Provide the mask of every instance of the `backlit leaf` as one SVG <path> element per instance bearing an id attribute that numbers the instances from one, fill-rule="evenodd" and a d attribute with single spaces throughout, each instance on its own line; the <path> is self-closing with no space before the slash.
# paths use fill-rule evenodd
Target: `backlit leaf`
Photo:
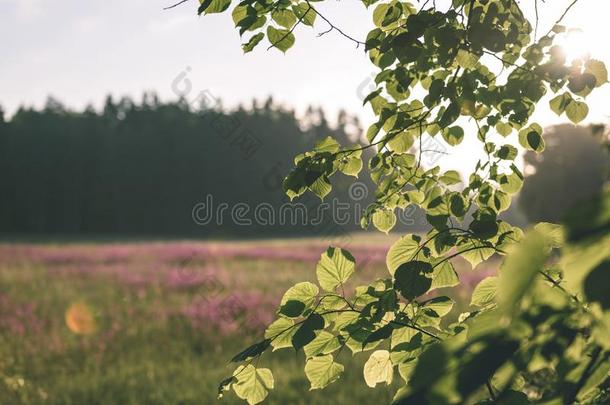
<path id="1" fill-rule="evenodd" d="M 316 271 L 319 283 L 322 288 L 327 291 L 333 291 L 339 286 L 346 282 L 354 271 L 355 267 L 355 260 L 351 254 L 347 251 L 339 248 L 329 247 L 326 252 L 322 254 L 317 266 Z"/>
<path id="2" fill-rule="evenodd" d="M 393 366 L 390 357 L 390 353 L 386 350 L 378 350 L 373 352 L 365 364 L 363 370 L 364 377 L 366 384 L 370 387 L 375 387 L 377 383 L 381 383 L 385 382 L 388 386 L 391 384 L 393 377 Z"/>
<path id="3" fill-rule="evenodd" d="M 488 277 L 480 281 L 477 285 L 473 291 L 470 304 L 472 306 L 484 307 L 494 302 L 497 293 L 498 283 L 498 277 Z"/>
<path id="4" fill-rule="evenodd" d="M 294 35 L 289 30 L 285 29 L 278 29 L 272 26 L 268 26 L 267 31 L 267 36 L 272 46 L 277 48 L 283 52 L 285 52 L 294 45 L 295 39 Z"/>
<path id="5" fill-rule="evenodd" d="M 330 355 L 318 356 L 308 359 L 305 366 L 305 373 L 311 385 L 310 390 L 319 389 L 323 388 L 335 381 L 339 379 L 341 373 L 343 372 L 344 368 L 341 364 L 334 362 L 333 356 L 329 354 Z"/>
<path id="6" fill-rule="evenodd" d="M 238 397 L 247 401 L 251 405 L 257 404 L 263 401 L 268 396 L 268 390 L 273 389 L 274 385 L 274 380 L 270 369 L 264 368 L 256 368 L 252 365 L 247 365 L 245 366 L 241 366 L 234 372 L 233 376 L 236 380 L 232 385 L 233 388 Z"/>

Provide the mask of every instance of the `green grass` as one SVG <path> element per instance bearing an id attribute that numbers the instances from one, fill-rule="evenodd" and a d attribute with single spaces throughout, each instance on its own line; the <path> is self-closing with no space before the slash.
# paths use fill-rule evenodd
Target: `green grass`
<path id="1" fill-rule="evenodd" d="M 181 310 L 207 294 L 222 297 L 233 294 L 258 297 L 260 309 L 271 316 L 284 291 L 295 282 L 315 279 L 315 261 L 281 260 L 213 255 L 190 262 L 164 258 L 157 250 L 163 244 L 127 245 L 128 256 L 105 263 L 100 252 L 105 244 L 79 245 L 26 246 L 26 254 L 17 255 L 13 245 L 0 245 L 0 315 L 0 404 L 215 404 L 218 382 L 231 374 L 236 365 L 228 362 L 232 355 L 262 337 L 262 329 L 244 326 L 243 314 L 227 321 L 236 323 L 237 329 L 224 333 L 211 324 L 195 325 Z M 345 367 L 341 384 L 335 384 L 322 391 L 309 391 L 309 384 L 303 372 L 303 355 L 287 350 L 264 355 L 259 365 L 273 369 L 276 387 L 266 400 L 269 404 L 388 403 L 397 387 L 366 388 L 362 374 L 362 366 L 369 353 L 352 355 L 346 347 L 337 358 Z M 213 267 L 220 291 L 210 292 L 210 288 L 200 285 L 185 289 L 168 287 L 159 276 L 172 271 L 177 266 L 186 266 L 197 273 Z M 66 324 L 65 313 L 73 303 L 86 303 L 95 317 L 95 333 L 75 334 Z M 322 244 L 323 240 L 286 240 L 239 242 L 230 245 L 252 248 L 301 249 L 304 243 Z M 362 283 L 387 275 L 383 263 L 374 263 L 357 272 L 355 283 Z M 391 241 L 387 238 L 369 239 L 359 234 L 354 242 L 385 248 Z M 125 283 L 119 276 L 127 273 L 142 276 L 143 284 Z M 69 259 L 52 261 L 38 252 L 66 253 Z M 220 403 L 243 403 L 232 393 L 227 393 Z M 30 312 L 25 310 L 29 304 L 34 306 Z M 21 325 L 25 330 L 14 330 Z"/>

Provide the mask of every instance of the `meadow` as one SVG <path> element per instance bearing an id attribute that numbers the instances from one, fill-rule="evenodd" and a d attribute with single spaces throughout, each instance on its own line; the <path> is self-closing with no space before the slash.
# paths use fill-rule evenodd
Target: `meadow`
<path id="1" fill-rule="evenodd" d="M 0 243 L 0 404 L 207 404 L 216 402 L 218 382 L 230 374 L 233 368 L 228 362 L 232 355 L 261 338 L 265 326 L 273 320 L 275 311 L 284 291 L 297 281 L 315 281 L 315 264 L 328 244 L 324 239 L 296 239 L 228 242 L 187 241 L 104 243 Z M 336 384 L 323 391 L 311 391 L 302 370 L 302 356 L 287 350 L 279 355 L 261 359 L 274 368 L 276 388 L 268 398 L 267 403 L 314 404 L 364 402 L 388 403 L 392 394 L 386 387 L 367 388 L 360 373 L 345 373 L 342 384 Z M 385 257 L 387 249 L 397 236 L 358 234 L 345 240 L 343 244 L 357 259 L 356 284 L 387 276 Z M 463 262 L 456 262 L 462 286 L 452 292 L 457 311 L 468 310 L 466 298 L 476 282 L 492 271 L 493 264 L 473 271 Z M 339 354 L 339 361 L 352 370 L 348 365 L 365 363 L 367 354 L 352 355 L 347 348 Z M 218 403 L 232 404 L 241 402 L 231 392 Z"/>

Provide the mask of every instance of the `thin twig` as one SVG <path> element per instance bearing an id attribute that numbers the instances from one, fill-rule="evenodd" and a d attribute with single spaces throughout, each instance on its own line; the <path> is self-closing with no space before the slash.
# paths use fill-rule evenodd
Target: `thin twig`
<path id="1" fill-rule="evenodd" d="M 182 0 L 170 6 L 163 8 L 163 10 L 166 10 L 174 8 L 190 0 Z"/>
<path id="2" fill-rule="evenodd" d="M 534 43 L 537 39 L 537 35 L 539 24 L 539 17 L 538 4 L 538 0 L 534 0 L 535 16 L 535 22 L 534 39 Z"/>
<path id="3" fill-rule="evenodd" d="M 309 0 L 305 0 L 309 7 L 321 18 L 328 24 L 329 24 L 330 28 L 326 31 L 319 34 L 317 35 L 321 36 L 330 32 L 333 30 L 335 30 L 340 34 L 346 38 L 356 43 L 357 47 L 361 45 L 365 45 L 365 42 L 360 41 L 347 34 L 339 28 L 332 24 L 329 20 L 310 4 Z"/>
<path id="4" fill-rule="evenodd" d="M 579 0 L 573 0 L 571 4 L 564 10 L 564 12 L 559 18 L 553 25 L 550 30 L 549 30 L 545 36 L 548 36 L 553 30 L 555 26 L 562 22 L 562 21 L 566 16 L 570 10 Z"/>
<path id="5" fill-rule="evenodd" d="M 496 397 L 494 391 L 493 393 L 493 388 L 489 380 L 487 380 L 486 383 L 487 388 L 489 392 L 490 396 L 493 401 L 496 401 Z"/>
<path id="6" fill-rule="evenodd" d="M 279 40 L 274 43 L 273 43 L 266 49 L 269 50 L 275 47 L 290 35 L 302 21 L 310 10 L 312 9 L 311 5 L 309 5 L 309 7 L 302 15 L 289 31 L 284 35 Z"/>

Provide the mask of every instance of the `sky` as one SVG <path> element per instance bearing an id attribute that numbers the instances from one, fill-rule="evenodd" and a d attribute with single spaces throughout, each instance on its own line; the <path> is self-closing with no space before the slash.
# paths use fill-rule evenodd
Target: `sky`
<path id="1" fill-rule="evenodd" d="M 171 10 L 163 10 L 173 0 L 0 0 L 0 51 L 0 104 L 9 116 L 21 105 L 41 107 L 50 94 L 71 108 L 81 109 L 89 103 L 99 108 L 107 94 L 118 96 L 127 95 L 139 100 L 143 91 L 156 91 L 163 100 L 174 100 L 181 94 L 188 100 L 195 100 L 203 91 L 223 100 L 223 105 L 229 107 L 242 103 L 249 105 L 253 98 L 263 99 L 270 95 L 277 101 L 302 112 L 308 105 L 321 105 L 333 118 L 339 109 L 358 115 L 366 126 L 373 121 L 373 117 L 361 100 L 368 94 L 375 71 L 361 48 L 334 32 L 317 36 L 329 27 L 319 18 L 314 28 L 300 26 L 296 30 L 296 43 L 285 55 L 276 49 L 267 50 L 262 44 L 251 53 L 244 55 L 240 48 L 241 41 L 228 12 L 200 17 L 196 15 L 197 1 L 193 0 Z M 607 21 L 610 1 L 580 0 L 570 12 L 564 22 L 568 26 L 584 28 L 584 34 L 572 48 L 590 49 L 593 56 L 610 64 L 610 26 Z M 337 26 L 355 38 L 364 39 L 371 26 L 370 10 L 366 10 L 360 0 L 328 0 L 318 5 L 319 10 Z M 610 83 L 587 98 L 591 108 L 587 122 L 610 121 Z M 572 0 L 548 0 L 540 5 L 540 32 L 546 32 Z M 545 104 L 538 109 L 535 119 L 544 125 L 566 122 L 566 117 L 556 117 Z M 450 166 L 460 163 L 460 153 L 454 153 L 448 160 Z M 526 13 L 534 2 L 522 0 Z M 475 146 L 466 142 L 464 151 Z"/>

